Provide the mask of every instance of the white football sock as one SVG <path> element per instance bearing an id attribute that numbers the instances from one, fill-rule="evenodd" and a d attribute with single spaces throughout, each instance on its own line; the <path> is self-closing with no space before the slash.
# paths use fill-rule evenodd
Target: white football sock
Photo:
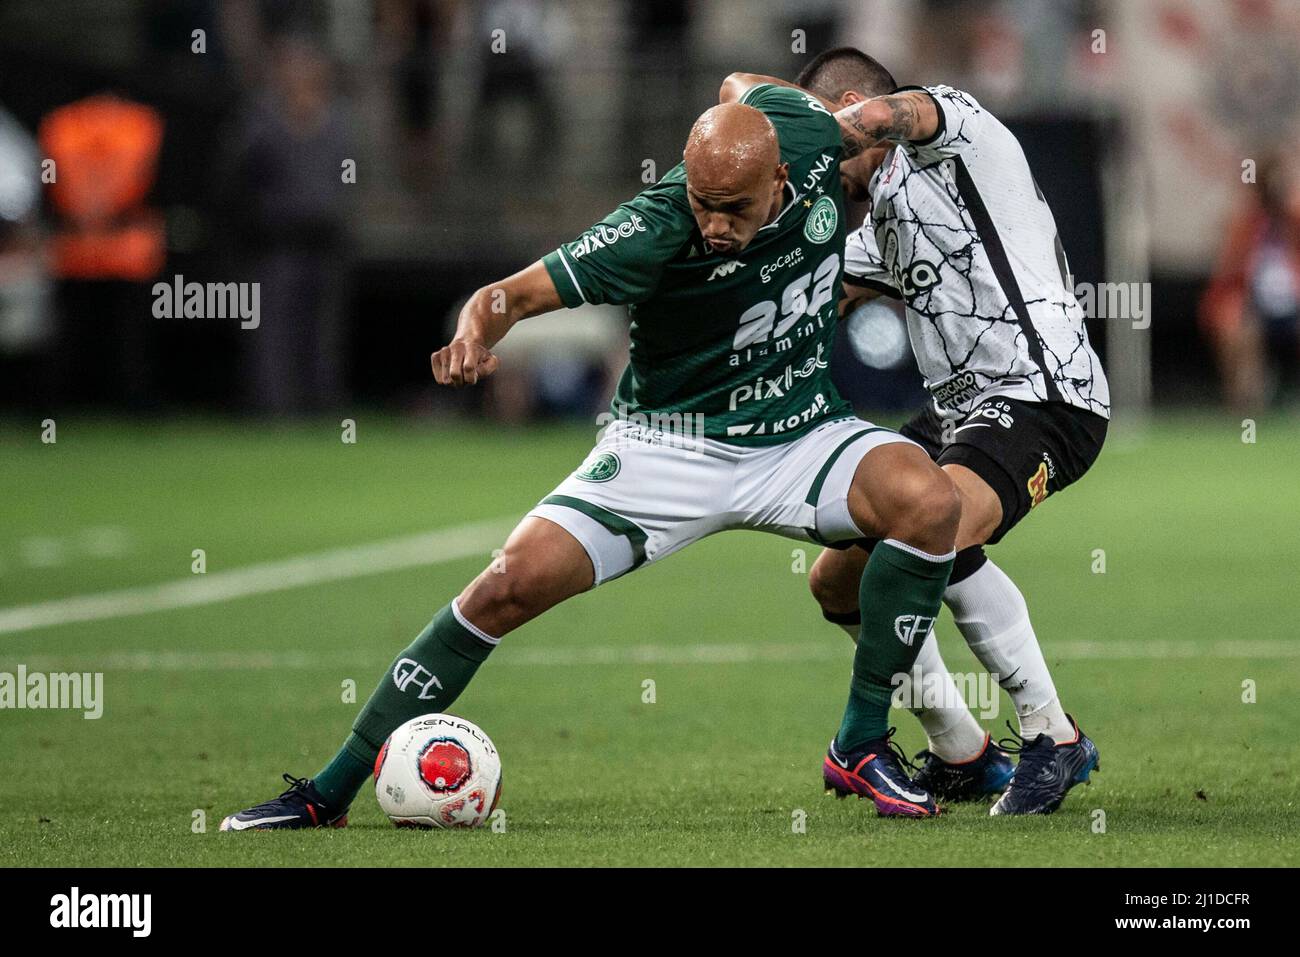
<path id="1" fill-rule="evenodd" d="M 932 632 L 923 644 L 911 674 L 902 681 L 896 695 L 919 720 L 927 736 L 929 750 L 946 763 L 962 763 L 978 756 L 984 749 L 987 735 L 970 712 L 962 695 L 941 657 L 935 637 Z M 858 635 L 858 626 L 840 625 L 856 643 Z M 920 691 L 913 689 L 918 678 L 920 682 Z"/>
<path id="2" fill-rule="evenodd" d="M 1030 621 L 1026 602 L 1014 582 L 991 561 L 987 561 L 974 574 L 945 590 L 944 600 L 973 653 L 1009 694 L 1016 709 L 1022 736 L 1031 741 L 1041 732 L 1058 742 L 1074 740 L 1075 730 L 1063 712 L 1051 677 Z"/>

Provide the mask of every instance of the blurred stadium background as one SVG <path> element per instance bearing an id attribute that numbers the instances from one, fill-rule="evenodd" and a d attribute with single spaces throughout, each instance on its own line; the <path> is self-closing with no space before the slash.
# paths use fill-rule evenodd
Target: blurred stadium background
<path id="1" fill-rule="evenodd" d="M 1121 283 L 1128 302 L 1097 306 L 1092 325 L 1128 424 L 1148 407 L 1229 402 L 1248 411 L 1294 400 L 1300 270 L 1300 201 L 1290 164 L 1300 84 L 1300 4 L 1292 0 L 655 0 L 372 0 L 14 0 L 0 10 L 0 413 L 234 411 L 284 417 L 376 406 L 420 413 L 485 414 L 510 421 L 560 413 L 589 417 L 602 405 L 623 344 L 618 312 L 576 317 L 516 344 L 517 358 L 495 386 L 458 395 L 433 389 L 426 355 L 445 338 L 458 303 L 477 285 L 515 270 L 581 230 L 677 161 L 685 133 L 730 70 L 792 75 L 813 53 L 839 42 L 864 46 L 905 82 L 943 82 L 971 90 L 1018 133 L 1052 207 L 1078 283 Z M 920 389 L 898 317 L 876 309 L 847 324 L 836 372 L 844 391 L 866 409 L 915 407 Z M 261 281 L 262 329 L 251 333 L 230 320 L 155 318 L 150 286 L 180 274 L 189 282 Z M 41 160 L 51 158 L 66 175 L 43 183 Z M 355 182 L 344 182 L 343 161 L 355 160 Z"/>
<path id="2" fill-rule="evenodd" d="M 0 778 L 0 864 L 528 863 L 1295 864 L 1300 810 L 1295 569 L 1300 563 L 1300 423 L 1295 375 L 1300 287 L 1300 202 L 1292 161 L 1300 83 L 1300 0 L 314 0 L 8 0 L 0 11 L 0 667 L 106 672 L 106 721 L 33 709 L 0 713 L 0 754 L 19 756 Z M 846 639 L 814 613 L 804 573 L 813 556 L 774 536 L 719 536 L 531 623 L 455 706 L 489 730 L 504 756 L 512 839 L 412 842 L 362 801 L 347 832 L 268 843 L 194 839 L 200 811 L 211 824 L 274 786 L 279 770 L 309 773 L 331 754 L 358 705 L 339 692 L 350 680 L 363 699 L 383 663 L 486 561 L 514 521 L 587 453 L 626 345 L 620 311 L 574 311 L 517 327 L 502 347 L 503 369 L 484 389 L 437 390 L 427 365 L 467 294 L 567 241 L 677 162 L 688 127 L 734 69 L 791 76 L 818 50 L 842 42 L 866 48 L 906 83 L 943 82 L 969 90 L 1015 130 L 1053 210 L 1117 399 L 1111 438 L 1095 470 L 998 549 L 998 560 L 1024 587 L 1060 688 L 1106 754 L 1106 775 L 1052 819 L 995 828 L 982 807 L 961 808 L 936 830 L 882 828 L 859 807 L 820 799 L 816 767 L 847 679 Z M 867 416 L 898 425 L 923 397 L 900 317 L 882 306 L 843 323 L 834 375 Z M 155 316 L 153 283 L 261 283 L 260 322 Z M 950 668 L 976 665 L 946 620 L 940 630 Z M 811 810 L 809 835 L 791 843 L 790 808 Z M 925 740 L 905 714 L 899 732 L 910 754 Z M 357 421 L 357 446 L 339 444 L 343 420 Z M 660 682 L 654 709 L 641 699 L 647 675 Z M 1111 811 L 1112 833 L 1097 837 L 1096 810 Z"/>

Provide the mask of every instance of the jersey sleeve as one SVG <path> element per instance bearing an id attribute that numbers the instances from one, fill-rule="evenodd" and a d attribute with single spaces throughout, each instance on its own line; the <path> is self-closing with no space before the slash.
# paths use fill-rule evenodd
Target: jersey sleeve
<path id="1" fill-rule="evenodd" d="M 920 91 L 929 94 L 936 106 L 939 118 L 939 125 L 934 135 L 925 141 L 912 141 L 901 145 L 922 164 L 961 154 L 977 142 L 987 114 L 972 95 L 948 86 L 940 85 L 930 87 L 912 86 L 899 88 L 896 92 Z"/>
<path id="2" fill-rule="evenodd" d="M 748 89 L 738 102 L 758 109 L 764 113 L 776 128 L 783 161 L 789 162 L 798 157 L 815 151 L 842 150 L 843 142 L 838 122 L 816 97 L 802 90 L 769 83 L 760 83 Z"/>
<path id="3" fill-rule="evenodd" d="M 846 283 L 867 288 L 891 298 L 898 299 L 902 298 L 894 283 L 894 279 L 881 256 L 870 218 L 864 225 L 850 234 L 846 243 L 844 277 Z"/>
<path id="4" fill-rule="evenodd" d="M 620 206 L 573 241 L 562 244 L 542 259 L 565 306 L 573 308 L 583 303 L 625 305 L 644 301 L 650 297 L 658 286 L 664 267 L 689 239 L 695 223 L 684 197 L 677 199 L 672 196 L 673 185 L 666 178 Z"/>

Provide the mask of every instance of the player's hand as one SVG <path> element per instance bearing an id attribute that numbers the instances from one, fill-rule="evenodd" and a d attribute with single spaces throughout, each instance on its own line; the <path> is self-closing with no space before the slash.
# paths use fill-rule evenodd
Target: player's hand
<path id="1" fill-rule="evenodd" d="M 431 355 L 432 372 L 437 383 L 454 387 L 474 384 L 496 371 L 500 363 L 500 359 L 481 343 L 466 339 L 454 339 L 451 343 Z"/>

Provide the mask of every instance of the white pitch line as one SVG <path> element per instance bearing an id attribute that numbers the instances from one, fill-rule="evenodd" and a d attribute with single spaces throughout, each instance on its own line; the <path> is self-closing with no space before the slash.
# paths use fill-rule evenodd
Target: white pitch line
<path id="1" fill-rule="evenodd" d="M 235 599 L 479 556 L 488 559 L 492 548 L 501 545 L 516 520 L 494 519 L 366 544 L 301 555 L 157 584 L 52 600 L 36 604 L 0 609 L 0 635 L 53 626 L 96 621 L 212 604 Z"/>
<path id="2" fill-rule="evenodd" d="M 806 643 L 736 643 L 670 646 L 662 645 L 598 645 L 569 648 L 504 648 L 491 658 L 494 666 L 569 667 L 652 665 L 699 665 L 841 661 L 848 667 L 852 657 L 849 643 L 827 643 L 812 638 Z M 384 653 L 369 656 L 353 651 L 262 650 L 211 652 L 142 649 L 93 655 L 45 655 L 0 658 L 0 670 L 12 671 L 21 663 L 30 671 L 181 671 L 316 670 L 351 668 L 376 673 L 386 662 Z M 1142 643 L 1075 641 L 1058 641 L 1046 651 L 1051 662 L 1072 661 L 1199 659 L 1212 660 L 1287 659 L 1300 657 L 1300 643 L 1278 640 L 1227 641 L 1211 643 L 1158 641 Z"/>
<path id="3" fill-rule="evenodd" d="M 835 660 L 852 661 L 852 645 L 845 639 L 842 646 L 825 644 L 812 639 L 804 644 L 749 643 L 685 645 L 588 646 L 569 649 L 522 648 L 502 657 L 502 664 L 535 665 L 726 664 L 764 662 L 805 662 Z M 1062 641 L 1047 643 L 1043 652 L 1050 661 L 1100 660 L 1226 659 L 1300 657 L 1300 643 L 1280 640 L 1225 641 L 1209 643 L 1169 641 L 1128 642 Z"/>

